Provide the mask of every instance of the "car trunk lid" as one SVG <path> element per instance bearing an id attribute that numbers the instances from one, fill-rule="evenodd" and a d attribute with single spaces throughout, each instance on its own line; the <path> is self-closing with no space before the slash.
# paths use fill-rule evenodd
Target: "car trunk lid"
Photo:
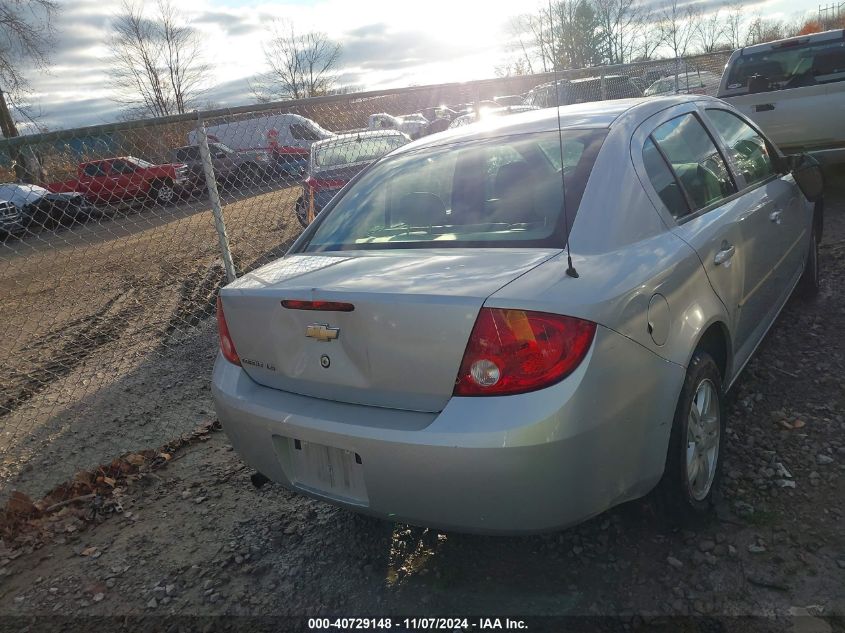
<path id="1" fill-rule="evenodd" d="M 245 371 L 259 384 L 308 396 L 363 405 L 432 412 L 440 411 L 450 398 L 465 347 L 478 312 L 486 298 L 516 278 L 558 253 L 557 249 L 410 249 L 404 250 L 340 252 L 316 255 L 292 255 L 248 274 L 223 289 L 222 296 L 228 326 Z M 353 311 L 319 311 L 284 308 L 281 301 L 342 302 L 353 305 Z"/>

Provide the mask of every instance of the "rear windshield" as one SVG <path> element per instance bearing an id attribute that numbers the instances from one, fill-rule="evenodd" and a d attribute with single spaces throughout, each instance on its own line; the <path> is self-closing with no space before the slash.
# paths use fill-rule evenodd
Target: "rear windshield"
<path id="1" fill-rule="evenodd" d="M 336 141 L 332 141 L 325 145 L 318 147 L 315 153 L 315 164 L 320 167 L 325 168 L 357 163 L 373 161 L 408 142 L 404 136 L 398 134 L 380 137 L 367 136 Z"/>
<path id="2" fill-rule="evenodd" d="M 835 40 L 800 46 L 783 47 L 773 50 L 739 56 L 729 70 L 726 88 L 731 91 L 738 90 L 745 92 L 749 90 L 749 80 L 757 74 L 758 79 L 752 83 L 751 92 L 786 89 L 845 80 L 845 40 Z"/>
<path id="3" fill-rule="evenodd" d="M 443 247 L 514 247 L 527 246 L 563 248 L 568 231 L 576 214 L 597 154 L 606 135 L 606 130 L 564 130 L 562 137 L 563 151 L 561 156 L 558 132 L 545 132 L 426 148 L 388 158 L 374 165 L 320 216 L 310 238 L 299 247 L 300 252 L 375 249 Z M 566 222 L 562 213 L 562 170 L 565 188 Z"/>

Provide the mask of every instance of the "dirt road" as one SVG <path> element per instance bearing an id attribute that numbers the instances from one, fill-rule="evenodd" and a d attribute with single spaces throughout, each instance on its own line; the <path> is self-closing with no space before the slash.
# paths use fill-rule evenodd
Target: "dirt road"
<path id="1" fill-rule="evenodd" d="M 22 241 L 8 241 L 0 247 L 0 323 L 4 334 L 0 344 L 0 499 L 13 485 L 37 496 L 74 473 L 127 450 L 157 445 L 193 427 L 208 406 L 193 407 L 198 393 L 206 388 L 213 346 L 207 336 L 198 344 L 197 332 L 211 332 L 215 293 L 224 276 L 212 215 L 204 199 L 173 206 L 137 209 L 55 233 L 43 232 Z M 299 187 L 275 189 L 266 184 L 228 195 L 224 210 L 233 256 L 240 272 L 283 253 L 300 231 L 292 211 Z"/>

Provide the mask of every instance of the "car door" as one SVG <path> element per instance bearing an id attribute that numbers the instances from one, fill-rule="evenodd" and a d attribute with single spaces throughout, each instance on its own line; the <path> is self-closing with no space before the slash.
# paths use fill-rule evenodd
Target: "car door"
<path id="1" fill-rule="evenodd" d="M 134 198 L 141 193 L 143 179 L 136 175 L 136 166 L 123 159 L 115 159 L 109 164 L 108 180 L 113 191 L 114 197 L 120 199 Z"/>
<path id="2" fill-rule="evenodd" d="M 747 299 L 748 290 L 756 287 L 765 276 L 766 270 L 759 251 L 766 248 L 765 241 L 753 239 L 762 226 L 770 223 L 761 210 L 751 207 L 741 194 L 725 158 L 693 102 L 667 110 L 643 124 L 634 139 L 641 148 L 641 167 L 673 232 L 691 246 L 697 253 L 713 289 L 725 305 L 729 317 L 734 353 L 733 366 L 741 367 L 753 348 L 754 333 L 758 325 L 759 307 L 754 304 L 759 295 L 751 294 L 752 304 Z"/>
<path id="3" fill-rule="evenodd" d="M 210 150 L 214 171 L 217 176 L 222 179 L 229 179 L 234 175 L 237 169 L 235 154 L 220 146 L 215 144 L 210 146 Z M 201 166 L 201 159 L 199 155 L 199 148 L 191 148 L 195 149 Z"/>
<path id="4" fill-rule="evenodd" d="M 721 139 L 732 166 L 743 186 L 744 195 L 752 207 L 759 206 L 769 220 L 768 227 L 762 228 L 758 239 L 765 239 L 769 246 L 764 252 L 767 269 L 766 278 L 755 291 L 762 294 L 759 303 L 765 314 L 761 314 L 761 320 L 772 321 L 789 295 L 802 272 L 805 255 L 808 251 L 812 217 L 791 174 L 779 172 L 774 160 L 776 150 L 757 129 L 735 113 L 723 108 L 705 108 L 705 116 Z"/>
<path id="5" fill-rule="evenodd" d="M 108 202 L 112 194 L 110 190 L 107 186 L 107 180 L 104 162 L 92 162 L 84 165 L 79 181 L 82 189 L 87 192 L 89 199 L 96 203 L 104 203 Z"/>

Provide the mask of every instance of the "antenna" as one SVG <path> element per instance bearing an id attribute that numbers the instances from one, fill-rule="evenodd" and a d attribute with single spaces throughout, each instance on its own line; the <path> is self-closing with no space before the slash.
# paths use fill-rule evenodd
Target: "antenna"
<path id="1" fill-rule="evenodd" d="M 551 42 L 552 62 L 554 77 L 555 95 L 557 114 L 559 148 L 561 160 L 561 190 L 562 194 L 561 203 L 561 209 L 564 219 L 566 231 L 566 239 L 565 246 L 567 253 L 567 260 L 568 266 L 566 271 L 566 275 L 573 278 L 579 278 L 579 274 L 574 267 L 572 261 L 569 237 L 571 228 L 568 220 L 565 196 L 565 183 L 563 163 L 563 149 L 562 132 L 560 114 L 560 89 L 555 46 L 554 39 L 554 22 L 552 10 L 552 0 L 548 1 L 550 24 L 550 31 L 549 31 Z"/>

